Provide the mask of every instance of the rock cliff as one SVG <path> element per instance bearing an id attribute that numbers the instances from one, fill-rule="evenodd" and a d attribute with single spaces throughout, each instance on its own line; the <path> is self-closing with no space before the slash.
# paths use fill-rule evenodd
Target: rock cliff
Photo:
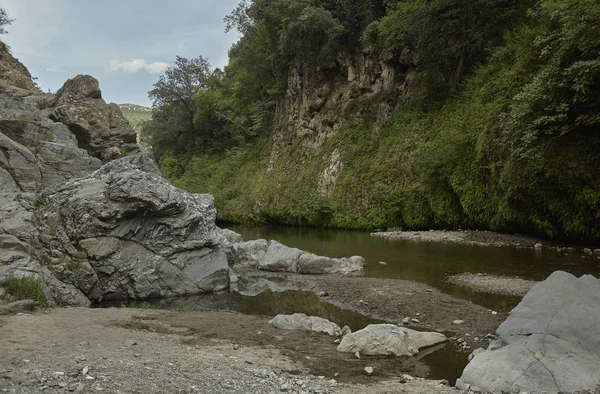
<path id="1" fill-rule="evenodd" d="M 67 81 L 55 95 L 41 93 L 35 85 L 27 68 L 11 55 L 6 45 L 0 42 L 0 298 L 11 298 L 12 293 L 25 290 L 32 292 L 49 305 L 61 304 L 84 305 L 109 299 L 137 299 L 223 290 L 229 286 L 229 263 L 233 261 L 232 246 L 215 223 L 216 213 L 211 196 L 191 194 L 175 188 L 162 178 L 152 160 L 143 154 L 136 154 L 135 133 L 123 116 L 118 106 L 104 103 L 97 80 L 83 74 Z"/>

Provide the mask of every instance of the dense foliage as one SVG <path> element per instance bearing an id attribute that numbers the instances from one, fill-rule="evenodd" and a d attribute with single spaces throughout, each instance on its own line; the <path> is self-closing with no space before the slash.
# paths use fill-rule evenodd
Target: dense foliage
<path id="1" fill-rule="evenodd" d="M 238 29 L 244 36 L 231 48 L 229 64 L 223 72 L 206 67 L 194 76 L 199 83 L 184 95 L 192 110 L 179 100 L 163 101 L 161 83 L 175 82 L 177 64 L 156 86 L 153 119 L 146 128 L 164 173 L 179 186 L 193 191 L 214 193 L 220 217 L 229 220 L 361 228 L 398 226 L 414 228 L 480 228 L 533 234 L 579 241 L 600 241 L 600 25 L 600 4 L 598 0 L 392 0 L 388 1 L 326 0 L 257 0 L 242 4 L 226 18 L 227 27 Z M 409 100 L 396 98 L 396 111 L 391 120 L 351 117 L 319 149 L 307 149 L 298 141 L 285 149 L 276 162 L 270 162 L 271 136 L 278 131 L 277 121 L 285 102 L 291 71 L 323 80 L 336 78 L 328 66 L 340 56 L 366 53 L 375 61 L 395 59 L 399 79 L 411 77 L 411 88 L 423 92 Z M 330 193 L 324 195 L 317 190 L 320 178 L 336 148 L 345 167 Z"/>

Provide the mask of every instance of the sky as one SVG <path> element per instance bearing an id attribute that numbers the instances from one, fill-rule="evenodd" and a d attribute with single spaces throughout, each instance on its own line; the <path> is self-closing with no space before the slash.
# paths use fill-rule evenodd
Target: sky
<path id="1" fill-rule="evenodd" d="M 0 0 L 0 8 L 4 8 L 15 21 L 7 27 L 8 33 L 0 38 L 10 46 L 13 54 L 28 68 L 43 90 L 56 92 L 68 78 L 81 74 L 88 74 L 99 80 L 104 99 L 108 102 L 141 104 L 149 106 L 151 102 L 146 94 L 177 55 L 192 58 L 201 55 L 209 59 L 213 67 L 223 67 L 227 62 L 227 51 L 239 36 L 236 32 L 225 33 L 223 18 L 233 10 L 240 0 L 4 0 Z"/>

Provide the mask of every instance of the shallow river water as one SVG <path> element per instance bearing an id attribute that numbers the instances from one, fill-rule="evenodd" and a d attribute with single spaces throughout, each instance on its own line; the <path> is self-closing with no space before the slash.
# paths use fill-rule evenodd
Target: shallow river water
<path id="1" fill-rule="evenodd" d="M 382 239 L 363 232 L 271 226 L 261 227 L 223 226 L 239 233 L 247 240 L 262 238 L 269 240 L 274 239 L 286 245 L 328 257 L 363 256 L 367 261 L 365 276 L 409 280 L 423 282 L 455 296 L 466 299 L 495 310 L 508 311 L 519 302 L 520 297 L 496 295 L 477 292 L 446 282 L 448 276 L 466 272 L 514 276 L 541 281 L 555 270 L 563 270 L 578 275 L 590 273 L 600 277 L 600 260 L 588 257 L 581 257 L 581 253 L 561 254 L 553 250 L 536 251 L 511 247 L 489 247 L 442 243 L 433 243 Z M 296 290 L 280 292 L 267 291 L 252 297 L 233 293 L 211 294 L 194 297 L 151 302 L 152 307 L 189 310 L 232 310 L 251 315 L 273 316 L 277 314 L 303 313 L 326 318 L 342 326 L 347 325 L 354 331 L 379 321 L 350 310 L 345 310 L 321 300 L 314 293 Z M 450 342 L 438 348 L 422 351 L 418 356 L 430 369 L 429 379 L 447 379 L 453 385 L 467 363 L 467 354 L 458 352 Z M 382 261 L 388 264 L 377 264 Z"/>

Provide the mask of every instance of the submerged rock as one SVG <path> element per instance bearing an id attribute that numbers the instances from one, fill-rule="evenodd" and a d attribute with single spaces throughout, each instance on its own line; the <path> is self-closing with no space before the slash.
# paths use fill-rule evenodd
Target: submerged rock
<path id="1" fill-rule="evenodd" d="M 589 390 L 593 391 L 600 383 L 600 339 L 598 328 L 600 317 L 600 280 L 588 275 L 578 278 L 568 273 L 557 271 L 544 281 L 535 285 L 497 330 L 498 340 L 491 343 L 487 350 L 474 356 L 463 372 L 460 384 L 465 387 L 476 386 L 485 392 L 516 391 L 557 393 Z"/>
<path id="2" fill-rule="evenodd" d="M 432 332 L 421 332 L 402 327 L 392 324 L 371 324 L 365 328 L 344 336 L 341 342 L 337 348 L 338 351 L 354 353 L 358 350 L 361 354 L 374 355 L 381 355 L 412 356 L 418 353 L 419 349 L 435 345 L 446 341 L 447 339 L 444 334 Z"/>
<path id="3" fill-rule="evenodd" d="M 300 313 L 296 313 L 292 315 L 283 315 L 281 314 L 274 317 L 274 318 L 268 322 L 275 327 L 288 330 L 300 330 L 326 333 L 331 336 L 342 336 L 342 329 L 336 324 L 326 319 L 314 316 L 310 316 Z"/>

